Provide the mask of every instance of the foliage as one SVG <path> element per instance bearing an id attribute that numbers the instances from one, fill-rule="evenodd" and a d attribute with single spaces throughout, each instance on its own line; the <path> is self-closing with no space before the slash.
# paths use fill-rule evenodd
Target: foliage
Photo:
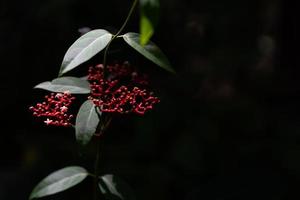
<path id="1" fill-rule="evenodd" d="M 44 124 L 58 126 L 73 127 L 75 130 L 76 139 L 79 145 L 86 146 L 90 142 L 92 138 L 96 139 L 98 144 L 101 136 L 106 130 L 110 123 L 113 113 L 118 114 L 135 113 L 140 115 L 144 115 L 146 111 L 153 109 L 153 105 L 159 102 L 158 98 L 153 96 L 152 92 L 148 91 L 148 82 L 144 74 L 140 74 L 137 70 L 132 68 L 128 63 L 109 65 L 106 62 L 110 44 L 116 39 L 123 38 L 125 42 L 139 53 L 160 67 L 170 72 L 174 73 L 169 61 L 161 50 L 150 39 L 154 32 L 154 28 L 158 20 L 158 16 L 159 0 L 140 0 L 141 17 L 140 34 L 131 32 L 121 35 L 121 34 L 138 2 L 139 1 L 135 0 L 124 23 L 120 30 L 115 34 L 103 29 L 98 29 L 90 31 L 83 35 L 74 42 L 67 51 L 62 62 L 59 73 L 59 77 L 52 80 L 38 84 L 35 88 L 54 92 L 49 95 L 45 96 L 45 101 L 29 108 L 33 113 L 33 115 L 45 119 Z M 61 192 L 80 183 L 88 176 L 90 176 L 95 179 L 95 199 L 97 199 L 97 192 L 100 191 L 108 199 L 134 199 L 130 188 L 125 182 L 113 175 L 109 175 L 99 176 L 99 148 L 97 148 L 95 164 L 95 172 L 91 173 L 82 167 L 76 166 L 67 167 L 54 172 L 42 180 L 33 190 L 29 199 L 39 198 Z M 63 76 L 76 68 L 81 67 L 94 56 L 99 54 L 104 49 L 103 64 L 98 65 L 89 69 L 88 75 L 84 78 Z M 76 116 L 75 125 L 72 121 L 74 117 L 70 107 L 78 94 L 84 95 L 88 95 L 87 100 L 83 102 Z M 155 13 L 151 13 L 154 9 Z"/>

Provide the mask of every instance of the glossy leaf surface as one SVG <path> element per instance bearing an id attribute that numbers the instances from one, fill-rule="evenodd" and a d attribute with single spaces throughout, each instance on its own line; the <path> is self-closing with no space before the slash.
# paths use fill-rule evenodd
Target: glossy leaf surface
<path id="1" fill-rule="evenodd" d="M 91 58 L 105 48 L 111 39 L 112 38 L 112 34 L 107 31 L 103 29 L 97 29 L 89 32 L 85 34 L 75 41 L 67 51 L 63 59 L 63 61 L 60 70 L 60 75 L 61 75 L 71 70 L 90 59 Z"/>
<path id="2" fill-rule="evenodd" d="M 127 34 L 123 35 L 123 39 L 133 48 L 145 57 L 164 69 L 170 72 L 175 73 L 175 72 L 172 68 L 170 63 L 167 58 L 164 54 L 159 48 L 159 47 L 152 42 L 150 41 L 145 45 L 143 46 L 139 43 L 140 39 L 140 35 L 137 33 L 125 33 Z"/>
<path id="3" fill-rule="evenodd" d="M 72 77 L 59 77 L 61 78 L 57 78 L 51 81 L 47 81 L 39 84 L 34 87 L 34 88 L 43 89 L 48 91 L 57 92 L 65 92 L 67 91 L 73 94 L 85 94 L 90 93 L 90 86 L 88 81 L 80 78 Z"/>
<path id="4" fill-rule="evenodd" d="M 133 192 L 129 185 L 121 179 L 113 175 L 109 174 L 105 175 L 100 177 L 98 186 L 99 186 L 101 192 L 103 193 L 106 200 L 135 200 L 135 197 Z"/>
<path id="5" fill-rule="evenodd" d="M 33 190 L 31 194 L 29 199 L 39 198 L 42 197 L 50 195 L 63 191 L 72 187 L 76 185 L 85 179 L 88 175 L 87 171 L 84 168 L 76 166 L 71 166 L 59 170 L 52 173 L 42 180 Z"/>
<path id="6" fill-rule="evenodd" d="M 86 100 L 81 106 L 77 115 L 76 120 L 75 129 L 76 135 L 76 139 L 81 145 L 85 145 L 89 142 L 96 131 L 98 124 L 100 120 L 95 106 L 91 100 Z"/>

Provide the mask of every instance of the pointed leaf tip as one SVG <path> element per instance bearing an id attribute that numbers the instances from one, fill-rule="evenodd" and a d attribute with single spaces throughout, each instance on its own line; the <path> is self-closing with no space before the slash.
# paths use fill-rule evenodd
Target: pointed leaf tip
<path id="1" fill-rule="evenodd" d="M 138 33 L 134 33 L 130 32 L 123 35 L 123 38 L 127 44 L 128 44 L 137 51 L 145 57 L 164 69 L 172 73 L 176 73 L 175 72 L 171 66 L 170 62 L 169 61 L 162 51 L 161 51 L 157 45 L 150 41 L 145 45 L 143 47 L 140 43 L 140 36 Z"/>
<path id="2" fill-rule="evenodd" d="M 71 166 L 59 170 L 52 173 L 42 180 L 33 190 L 29 198 L 31 200 L 31 199 L 38 198 L 50 195 L 61 192 L 70 188 L 76 185 L 81 182 L 88 176 L 88 172 L 83 168 L 78 166 Z"/>
<path id="3" fill-rule="evenodd" d="M 114 200 L 134 200 L 136 199 L 133 191 L 131 187 L 124 181 L 116 176 L 111 174 L 107 174 L 107 175 L 102 176 L 99 178 L 99 182 L 98 185 L 105 198 L 105 199 Z"/>
<path id="4" fill-rule="evenodd" d="M 89 142 L 96 131 L 98 124 L 100 120 L 98 114 L 96 110 L 97 109 L 94 104 L 91 100 L 86 100 L 81 106 L 77 115 L 76 120 L 75 129 L 76 135 L 76 139 L 81 145 L 85 145 Z"/>

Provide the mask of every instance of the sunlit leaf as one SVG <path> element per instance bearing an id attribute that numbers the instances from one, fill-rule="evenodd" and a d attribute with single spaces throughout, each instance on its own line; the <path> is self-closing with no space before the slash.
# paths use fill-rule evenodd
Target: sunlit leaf
<path id="1" fill-rule="evenodd" d="M 133 192 L 129 185 L 126 182 L 115 176 L 110 174 L 99 177 L 99 187 L 101 192 L 103 193 L 106 200 L 135 200 L 135 197 Z"/>
<path id="2" fill-rule="evenodd" d="M 67 91 L 73 94 L 85 94 L 90 93 L 90 86 L 88 81 L 80 78 L 72 77 L 59 77 L 61 78 L 57 78 L 51 81 L 44 82 L 37 85 L 34 88 L 42 89 L 54 92 L 63 92 Z"/>
<path id="3" fill-rule="evenodd" d="M 150 41 L 145 45 L 143 46 L 139 43 L 140 39 L 140 35 L 137 33 L 126 33 L 123 37 L 126 42 L 137 51 L 148 59 L 164 69 L 170 72 L 175 73 L 175 72 L 172 68 L 170 63 L 167 58 L 164 54 L 159 48 L 159 47 L 154 44 L 154 43 Z"/>
<path id="4" fill-rule="evenodd" d="M 100 111 L 96 111 L 97 108 L 95 106 L 91 100 L 86 100 L 81 106 L 77 115 L 76 120 L 75 129 L 76 135 L 76 139 L 80 144 L 85 145 L 89 142 L 96 131 L 98 124 L 100 120 L 98 114 L 100 114 Z"/>
<path id="5" fill-rule="evenodd" d="M 61 75 L 73 69 L 91 58 L 105 48 L 111 39 L 112 38 L 112 34 L 107 31 L 103 29 L 97 29 L 89 32 L 85 34 L 75 41 L 72 45 L 67 51 L 63 59 L 63 61 L 60 70 L 60 75 Z"/>
<path id="6" fill-rule="evenodd" d="M 143 46 L 148 43 L 148 42 L 152 36 L 156 27 L 158 23 L 159 15 L 159 9 L 160 5 L 159 0 L 140 0 L 140 44 Z"/>
<path id="7" fill-rule="evenodd" d="M 153 25 L 149 19 L 149 17 L 148 19 L 144 13 L 141 13 L 140 22 L 140 33 L 141 35 L 140 40 L 140 44 L 143 46 L 148 43 L 148 42 L 154 33 L 154 29 Z"/>
<path id="8" fill-rule="evenodd" d="M 88 175 L 88 173 L 84 168 L 76 166 L 71 166 L 59 170 L 52 173 L 42 180 L 33 190 L 29 198 L 30 199 L 43 197 L 63 191 L 76 185 L 85 179 Z"/>

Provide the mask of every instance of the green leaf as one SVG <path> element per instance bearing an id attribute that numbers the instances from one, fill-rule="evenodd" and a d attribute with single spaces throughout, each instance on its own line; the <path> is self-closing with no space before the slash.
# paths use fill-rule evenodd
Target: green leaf
<path id="1" fill-rule="evenodd" d="M 99 177 L 99 181 L 98 185 L 99 187 L 101 192 L 103 193 L 106 200 L 134 200 L 136 199 L 134 193 L 129 185 L 121 179 L 113 175 L 110 174 Z"/>
<path id="2" fill-rule="evenodd" d="M 29 198 L 29 199 L 38 198 L 54 194 L 65 190 L 74 186 L 84 180 L 88 175 L 88 173 L 84 168 L 76 166 L 71 166 L 59 170 L 52 173 L 42 180 L 33 190 Z"/>
<path id="3" fill-rule="evenodd" d="M 170 63 L 167 58 L 163 53 L 154 43 L 150 41 L 144 46 L 143 46 L 139 43 L 140 39 L 140 35 L 137 33 L 125 33 L 127 34 L 123 35 L 123 39 L 132 47 L 137 51 L 148 59 L 164 69 L 170 72 L 175 73 L 170 64 Z"/>
<path id="4" fill-rule="evenodd" d="M 111 39 L 112 38 L 112 34 L 107 31 L 103 29 L 97 29 L 89 32 L 85 34 L 75 41 L 72 45 L 67 51 L 63 59 L 63 61 L 60 70 L 60 75 L 61 75 L 73 69 L 91 58 L 105 48 Z"/>
<path id="5" fill-rule="evenodd" d="M 98 124 L 100 120 L 97 112 L 101 112 L 95 110 L 97 109 L 91 100 L 86 100 L 81 106 L 77 115 L 76 120 L 75 129 L 76 135 L 76 139 L 81 145 L 85 145 L 89 142 L 96 131 Z"/>
<path id="6" fill-rule="evenodd" d="M 140 39 L 140 43 L 142 46 L 146 45 L 154 33 L 154 29 L 153 25 L 147 16 L 143 13 L 141 13 L 140 22 L 140 35 L 141 33 Z"/>
<path id="7" fill-rule="evenodd" d="M 152 36 L 154 32 L 154 30 L 158 23 L 159 17 L 159 9 L 160 5 L 159 0 L 140 0 L 140 35 L 141 33 L 140 39 L 140 43 L 142 46 L 146 45 Z"/>
<path id="8" fill-rule="evenodd" d="M 39 84 L 34 87 L 35 88 L 42 89 L 54 92 L 64 92 L 68 91 L 73 94 L 86 94 L 90 93 L 90 86 L 88 81 L 80 78 L 72 77 L 59 77 L 61 78 L 57 78 L 51 81 L 47 81 Z"/>

